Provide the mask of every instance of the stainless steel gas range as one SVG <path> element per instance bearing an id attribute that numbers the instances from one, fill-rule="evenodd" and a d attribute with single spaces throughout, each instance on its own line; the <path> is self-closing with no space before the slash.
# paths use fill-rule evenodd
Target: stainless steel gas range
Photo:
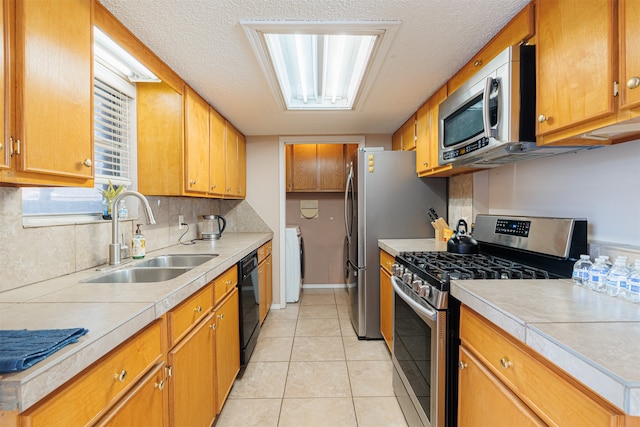
<path id="1" fill-rule="evenodd" d="M 445 252 L 408 252 L 397 255 L 392 270 L 392 283 L 394 291 L 393 338 L 392 358 L 394 367 L 393 387 L 409 426 L 457 426 L 457 370 L 459 338 L 459 302 L 449 295 L 450 281 L 482 279 L 501 280 L 510 279 L 517 280 L 570 278 L 573 266 L 580 254 L 587 253 L 587 221 L 583 219 L 477 215 L 473 235 L 479 244 L 479 253 L 470 255 Z"/>

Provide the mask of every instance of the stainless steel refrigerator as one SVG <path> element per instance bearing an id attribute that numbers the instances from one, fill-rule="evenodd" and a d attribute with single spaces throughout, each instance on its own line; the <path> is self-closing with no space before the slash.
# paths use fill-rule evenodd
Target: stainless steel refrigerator
<path id="1" fill-rule="evenodd" d="M 417 178 L 415 151 L 384 151 L 380 148 L 359 148 L 350 161 L 345 194 L 345 226 L 346 232 L 344 254 L 346 283 L 350 301 L 350 316 L 353 327 L 360 339 L 381 339 L 379 309 L 379 256 L 378 239 L 415 238 L 433 238 L 435 233 L 427 213 L 432 206 L 440 216 L 447 217 L 447 178 Z"/>

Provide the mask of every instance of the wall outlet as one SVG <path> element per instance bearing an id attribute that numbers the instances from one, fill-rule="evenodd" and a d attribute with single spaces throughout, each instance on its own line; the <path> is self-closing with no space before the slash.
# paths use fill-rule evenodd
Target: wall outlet
<path id="1" fill-rule="evenodd" d="M 183 215 L 179 215 L 178 218 L 178 227 L 179 229 L 183 229 L 184 227 L 183 222 L 184 224 L 184 217 Z"/>

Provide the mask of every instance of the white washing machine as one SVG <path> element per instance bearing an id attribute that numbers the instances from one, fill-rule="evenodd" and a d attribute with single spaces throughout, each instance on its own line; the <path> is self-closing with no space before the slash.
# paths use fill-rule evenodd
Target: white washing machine
<path id="1" fill-rule="evenodd" d="M 285 296 L 286 302 L 290 302 L 294 303 L 299 301 L 304 275 L 304 245 L 299 226 L 287 226 L 285 230 Z"/>

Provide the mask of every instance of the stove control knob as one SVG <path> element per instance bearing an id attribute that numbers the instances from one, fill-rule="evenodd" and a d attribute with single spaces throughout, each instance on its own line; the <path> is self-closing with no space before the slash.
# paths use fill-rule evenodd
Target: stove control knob
<path id="1" fill-rule="evenodd" d="M 413 279 L 413 274 L 410 272 L 405 272 L 402 276 L 402 281 L 405 283 L 410 285 L 412 283 Z"/>
<path id="2" fill-rule="evenodd" d="M 401 277 L 403 268 L 402 266 L 396 263 L 394 263 L 391 267 L 391 274 L 397 277 Z"/>
<path id="3" fill-rule="evenodd" d="M 424 282 L 420 279 L 416 279 L 411 283 L 413 291 L 414 290 L 418 295 L 420 292 L 420 290 L 423 285 L 424 287 Z"/>
<path id="4" fill-rule="evenodd" d="M 425 284 L 421 286 L 420 287 L 419 292 L 419 296 L 429 299 L 432 295 L 432 288 L 430 285 L 426 284 Z"/>

